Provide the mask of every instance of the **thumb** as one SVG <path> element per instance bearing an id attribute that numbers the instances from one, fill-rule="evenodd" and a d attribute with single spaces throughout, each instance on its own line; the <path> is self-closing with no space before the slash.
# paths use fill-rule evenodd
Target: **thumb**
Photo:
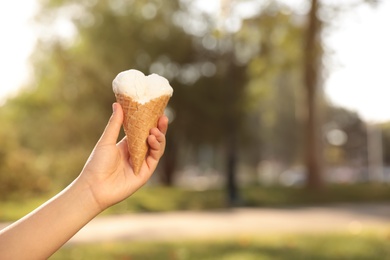
<path id="1" fill-rule="evenodd" d="M 113 108 L 113 112 L 103 133 L 98 143 L 100 145 L 116 144 L 119 135 L 123 120 L 123 111 L 121 105 L 118 103 L 114 103 L 112 107 Z"/>

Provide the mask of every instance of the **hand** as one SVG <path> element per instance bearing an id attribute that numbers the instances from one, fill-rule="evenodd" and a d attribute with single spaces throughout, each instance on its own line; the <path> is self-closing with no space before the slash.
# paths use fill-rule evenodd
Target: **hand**
<path id="1" fill-rule="evenodd" d="M 147 182 L 155 170 L 161 157 L 164 153 L 166 141 L 165 136 L 168 125 L 168 120 L 166 116 L 162 116 L 158 122 L 158 127 L 151 129 L 150 134 L 147 141 L 149 145 L 149 151 L 138 175 L 135 175 L 130 163 L 126 137 L 116 144 L 123 121 L 123 114 L 122 107 L 117 103 L 113 103 L 113 113 L 100 139 L 97 143 L 79 177 L 75 182 L 82 182 L 86 184 L 98 206 L 102 211 L 108 207 L 123 200 L 132 194 Z"/>
<path id="2" fill-rule="evenodd" d="M 0 231 L 0 254 L 3 259 L 47 259 L 86 224 L 103 210 L 112 205 L 128 197 L 144 184 L 152 175 L 165 149 L 165 134 L 167 130 L 168 119 L 164 116 L 159 119 L 157 128 L 151 129 L 148 139 L 149 149 L 148 154 L 141 168 L 139 175 L 135 175 L 130 165 L 126 137 L 116 144 L 123 119 L 123 112 L 121 106 L 116 103 L 112 105 L 114 111 L 103 134 L 94 149 L 79 177 L 61 192 L 32 212 L 4 229 Z"/>

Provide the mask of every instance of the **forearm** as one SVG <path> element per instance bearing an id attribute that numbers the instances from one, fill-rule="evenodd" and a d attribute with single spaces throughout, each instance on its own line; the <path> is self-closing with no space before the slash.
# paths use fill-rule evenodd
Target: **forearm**
<path id="1" fill-rule="evenodd" d="M 101 211 L 97 206 L 92 195 L 87 186 L 81 184 L 76 181 L 56 196 L 31 213 L 0 232 L 0 254 L 2 259 L 46 259 L 51 255 L 65 243 L 86 224 Z"/>

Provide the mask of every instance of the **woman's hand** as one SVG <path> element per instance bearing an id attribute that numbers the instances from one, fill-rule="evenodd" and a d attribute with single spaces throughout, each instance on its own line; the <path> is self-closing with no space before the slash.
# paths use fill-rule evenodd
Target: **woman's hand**
<path id="1" fill-rule="evenodd" d="M 165 136 L 168 125 L 168 120 L 166 116 L 163 116 L 159 119 L 157 127 L 150 130 L 150 134 L 147 140 L 149 146 L 149 150 L 144 162 L 138 175 L 135 175 L 129 161 L 130 157 L 127 147 L 127 137 L 123 138 L 119 143 L 116 143 L 119 135 L 123 120 L 123 112 L 119 103 L 113 103 L 113 113 L 100 139 L 97 143 L 75 184 L 79 182 L 87 184 L 98 207 L 102 210 L 125 199 L 146 183 L 155 170 L 160 159 L 164 152 L 166 143 Z"/>

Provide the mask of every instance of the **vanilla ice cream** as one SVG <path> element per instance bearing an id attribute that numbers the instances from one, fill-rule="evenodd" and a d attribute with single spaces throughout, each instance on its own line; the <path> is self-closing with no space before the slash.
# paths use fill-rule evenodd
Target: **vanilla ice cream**
<path id="1" fill-rule="evenodd" d="M 132 69 L 126 71 L 120 72 L 113 81 L 113 89 L 114 93 L 118 94 L 122 94 L 131 97 L 135 101 L 141 104 L 145 104 L 151 100 L 164 95 L 172 96 L 173 90 L 169 83 L 167 79 L 163 77 L 156 74 L 153 74 L 146 76 L 140 71 Z"/>

